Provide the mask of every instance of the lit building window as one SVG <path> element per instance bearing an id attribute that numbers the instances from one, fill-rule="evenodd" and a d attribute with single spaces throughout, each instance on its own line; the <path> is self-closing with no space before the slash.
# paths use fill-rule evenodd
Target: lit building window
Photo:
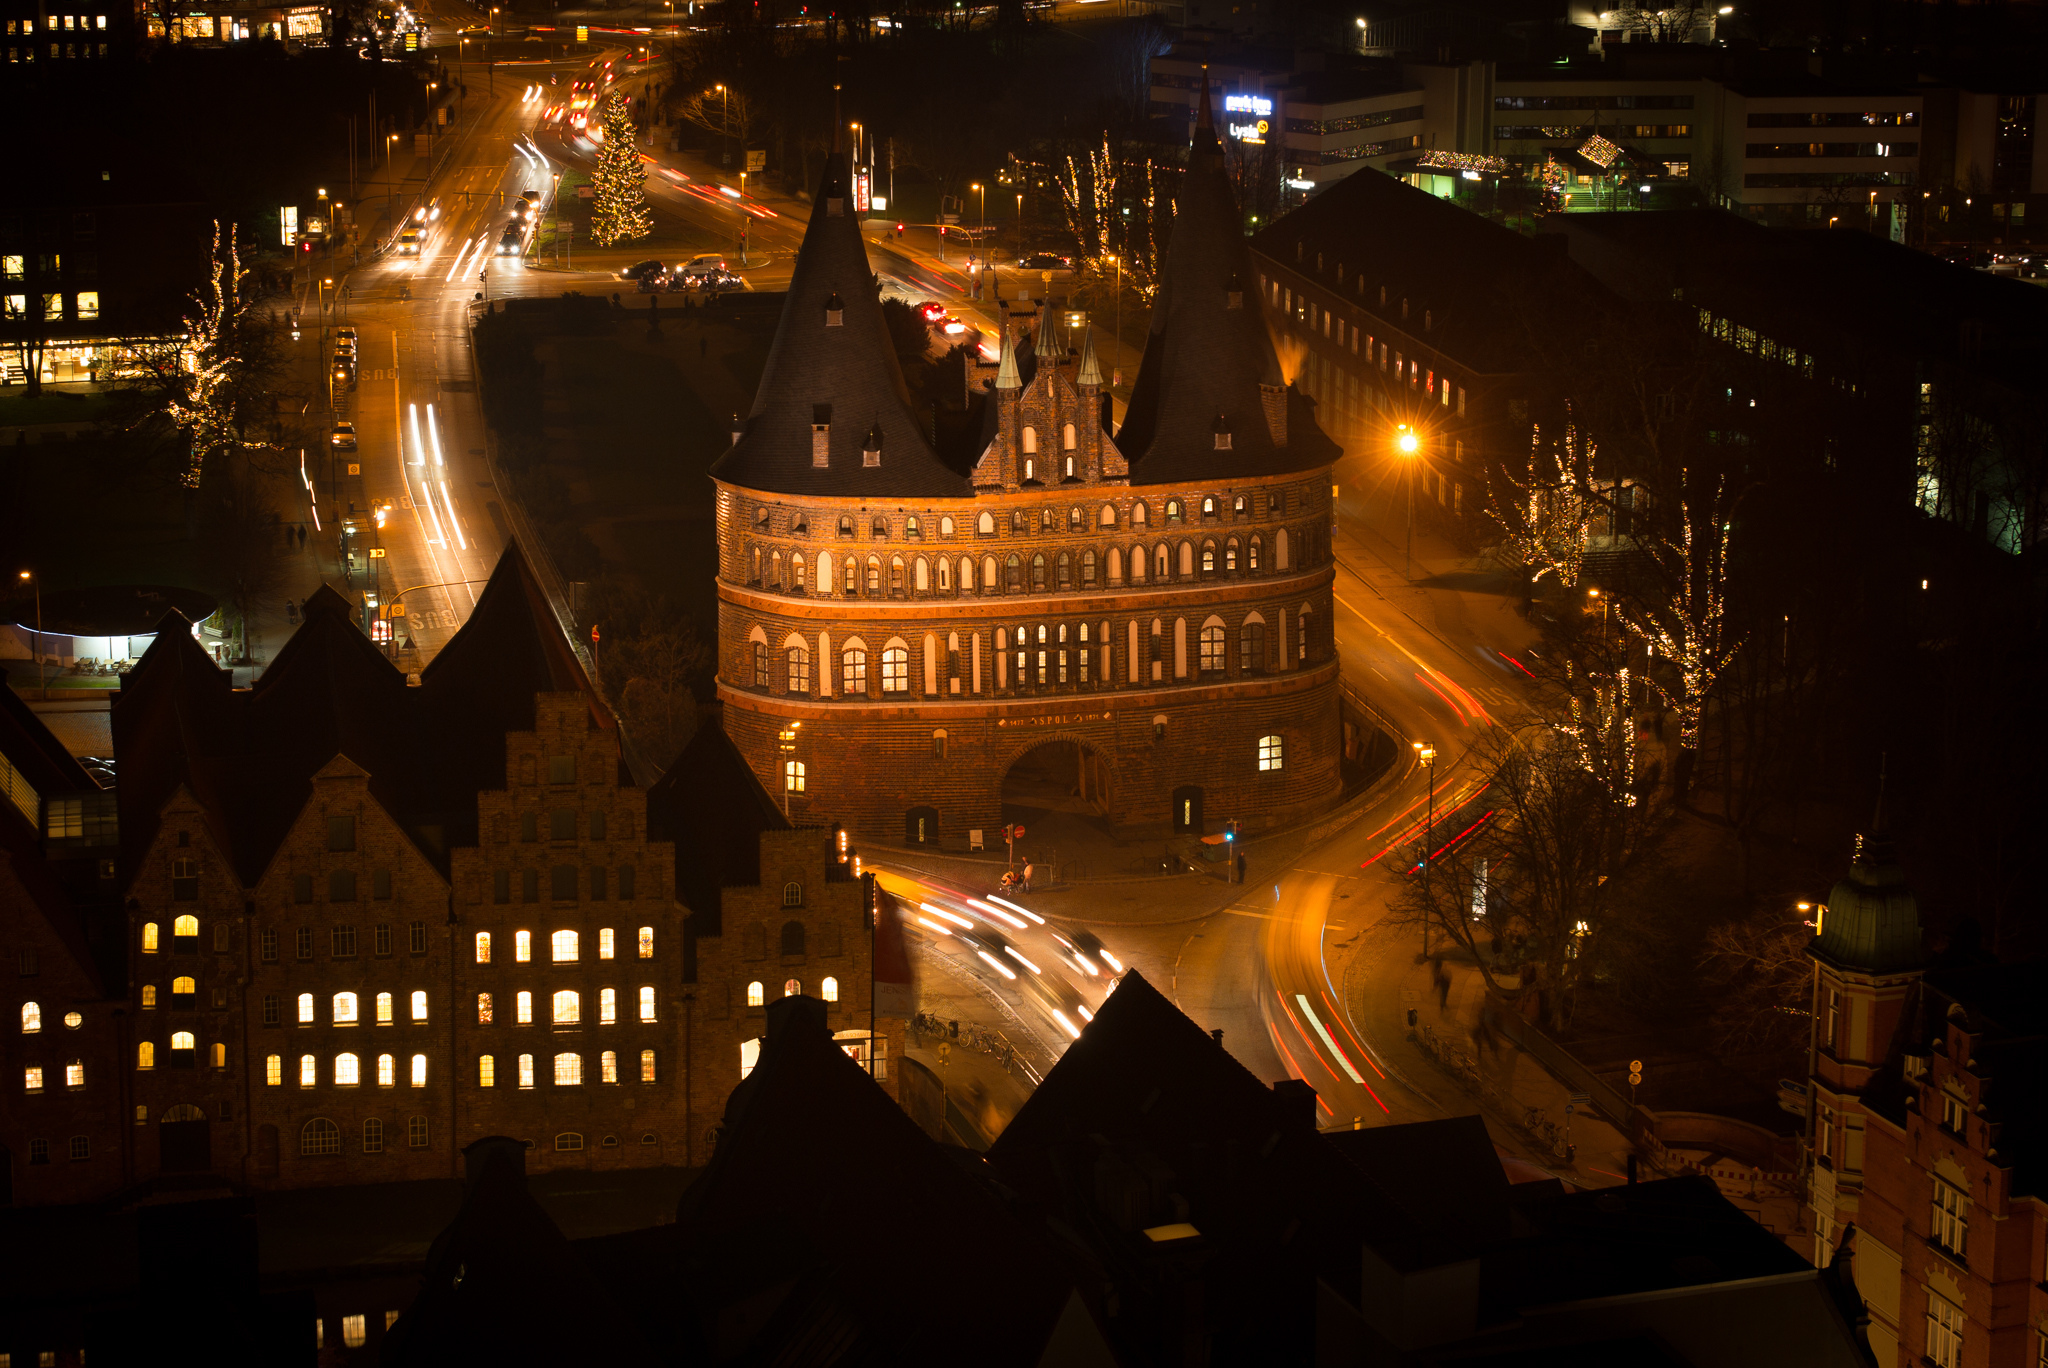
<path id="1" fill-rule="evenodd" d="M 556 963 L 575 962 L 579 959 L 578 934 L 572 930 L 561 930 L 553 933 L 551 940 L 552 961 Z"/>
<path id="2" fill-rule="evenodd" d="M 491 936 L 489 932 L 478 932 L 475 937 L 475 962 L 481 964 L 487 964 L 491 962 Z"/>
<path id="3" fill-rule="evenodd" d="M 356 1086 L 360 1083 L 359 1061 L 357 1056 L 351 1053 L 343 1053 L 336 1056 L 333 1074 L 333 1082 L 338 1086 Z"/>
<path id="4" fill-rule="evenodd" d="M 521 963 L 530 962 L 531 958 L 532 940 L 530 931 L 520 930 L 515 932 L 515 961 Z"/>
<path id="5" fill-rule="evenodd" d="M 411 993 L 410 1000 L 410 1012 L 412 1023 L 425 1023 L 428 1019 L 428 1000 L 427 993 L 423 990 L 416 990 Z"/>
<path id="6" fill-rule="evenodd" d="M 360 1348 L 366 1344 L 366 1317 L 361 1314 L 343 1316 L 343 1338 L 344 1346 L 350 1348 Z M 378 1130 L 377 1147 L 381 1151 L 381 1123 Z M 369 1143 L 367 1130 L 366 1132 L 366 1150 Z"/>
<path id="7" fill-rule="evenodd" d="M 315 1020 L 315 1007 L 314 998 L 311 993 L 301 993 L 297 999 L 297 1006 L 298 1010 L 297 1019 L 300 1024 L 312 1024 Z"/>
<path id="8" fill-rule="evenodd" d="M 618 1084 L 618 1060 L 616 1051 L 603 1051 L 600 1058 L 601 1074 L 601 1082 L 608 1084 Z"/>
<path id="9" fill-rule="evenodd" d="M 265 1082 L 267 1086 L 280 1086 L 282 1082 L 282 1055 L 273 1054 L 266 1057 L 265 1064 Z"/>
<path id="10" fill-rule="evenodd" d="M 308 1054 L 301 1056 L 299 1072 L 299 1085 L 303 1088 L 311 1088 L 317 1085 L 317 1062 L 315 1056 Z"/>
<path id="11" fill-rule="evenodd" d="M 657 1081 L 656 1070 L 656 1058 L 655 1051 L 651 1049 L 641 1051 L 641 1082 L 646 1083 L 653 1083 Z"/>
<path id="12" fill-rule="evenodd" d="M 517 1024 L 525 1025 L 532 1023 L 532 992 L 521 990 L 516 997 L 516 1018 Z"/>
<path id="13" fill-rule="evenodd" d="M 493 1013 L 492 995 L 486 992 L 478 995 L 477 1007 L 478 1025 L 492 1025 Z"/>
<path id="14" fill-rule="evenodd" d="M 838 983 L 835 977 L 826 977 L 821 983 L 821 995 L 824 1002 L 833 1003 L 839 1002 L 839 990 Z"/>
<path id="15" fill-rule="evenodd" d="M 654 956 L 654 929 L 650 926 L 644 926 L 638 929 L 638 958 L 649 959 Z"/>
<path id="16" fill-rule="evenodd" d="M 533 1067 L 533 1056 L 529 1054 L 523 1054 L 518 1057 L 518 1088 L 523 1089 L 530 1089 L 534 1088 Z"/>
<path id="17" fill-rule="evenodd" d="M 478 1083 L 480 1087 L 490 1088 L 495 1086 L 495 1057 L 487 1054 L 480 1057 L 478 1063 Z"/>
<path id="18" fill-rule="evenodd" d="M 790 793 L 806 793 L 807 775 L 805 762 L 790 760 L 784 763 L 785 790 Z"/>
<path id="19" fill-rule="evenodd" d="M 44 1088 L 44 1080 L 43 1069 L 39 1066 L 27 1066 L 24 1073 L 25 1083 L 25 1091 L 32 1094 L 41 1093 Z"/>
<path id="20" fill-rule="evenodd" d="M 79 291 L 76 297 L 77 317 L 81 320 L 98 319 L 100 310 L 99 292 L 95 291 Z"/>
<path id="21" fill-rule="evenodd" d="M 141 1008 L 146 1009 L 154 1009 L 157 1005 L 157 988 L 153 985 L 143 985 L 141 991 Z"/>
<path id="22" fill-rule="evenodd" d="M 392 993 L 385 992 L 377 994 L 376 1001 L 376 1022 L 381 1025 L 394 1023 L 394 1005 Z"/>
<path id="23" fill-rule="evenodd" d="M 1258 744 L 1258 767 L 1261 772 L 1270 771 L 1277 771 L 1283 768 L 1284 758 L 1283 738 L 1278 735 L 1267 735 L 1260 738 Z"/>
<path id="24" fill-rule="evenodd" d="M 608 987 L 600 990 L 600 1024 L 612 1024 L 616 1022 L 616 990 Z"/>
<path id="25" fill-rule="evenodd" d="M 137 1069 L 142 1070 L 149 1070 L 154 1068 L 155 1060 L 154 1042 L 146 1041 L 138 1042 L 137 1053 Z"/>
<path id="26" fill-rule="evenodd" d="M 759 1039 L 752 1039 L 741 1042 L 740 1048 L 740 1072 L 742 1079 L 747 1078 L 758 1063 L 761 1043 Z"/>
<path id="27" fill-rule="evenodd" d="M 598 932 L 599 942 L 599 959 L 604 960 L 610 960 L 614 958 L 615 950 L 615 931 L 611 928 L 603 928 Z"/>
<path id="28" fill-rule="evenodd" d="M 765 1002 L 765 991 L 763 983 L 759 981 L 755 981 L 748 984 L 746 1002 L 748 1007 L 762 1007 Z"/>
<path id="29" fill-rule="evenodd" d="M 580 1000 L 577 992 L 570 990 L 562 990 L 554 993 L 552 1000 L 552 1020 L 554 1024 L 576 1024 L 580 1022 Z"/>
<path id="30" fill-rule="evenodd" d="M 383 1054 L 378 1057 L 377 1066 L 377 1085 L 381 1087 L 395 1087 L 395 1057 L 389 1054 Z"/>
<path id="31" fill-rule="evenodd" d="M 554 1056 L 554 1081 L 557 1086 L 576 1086 L 582 1084 L 582 1060 L 580 1054 L 572 1053 L 561 1053 Z"/>
<path id="32" fill-rule="evenodd" d="M 187 1031 L 177 1031 L 172 1034 L 170 1042 L 171 1049 L 175 1051 L 192 1051 L 196 1045 L 194 1033 Z"/>
<path id="33" fill-rule="evenodd" d="M 411 1057 L 410 1073 L 411 1077 L 411 1086 L 416 1088 L 425 1087 L 428 1081 L 428 1057 L 423 1054 L 416 1054 Z"/>
<path id="34" fill-rule="evenodd" d="M 24 1034 L 41 1032 L 41 1012 L 39 1004 L 33 1001 L 23 1003 L 21 1010 L 21 1029 Z"/>
<path id="35" fill-rule="evenodd" d="M 656 1020 L 656 1008 L 655 989 L 651 986 L 644 986 L 639 989 L 639 1019 L 643 1022 L 652 1022 Z"/>
<path id="36" fill-rule="evenodd" d="M 357 1022 L 357 995 L 351 991 L 334 994 L 332 1001 L 332 1022 L 338 1025 L 351 1025 Z"/>
<path id="37" fill-rule="evenodd" d="M 784 997 L 790 997 L 800 995 L 802 991 L 802 986 L 799 980 L 793 978 L 785 981 L 784 990 Z"/>
<path id="38" fill-rule="evenodd" d="M 199 935 L 199 925 L 196 916 L 186 914 L 176 918 L 174 922 L 174 937 L 196 941 Z"/>

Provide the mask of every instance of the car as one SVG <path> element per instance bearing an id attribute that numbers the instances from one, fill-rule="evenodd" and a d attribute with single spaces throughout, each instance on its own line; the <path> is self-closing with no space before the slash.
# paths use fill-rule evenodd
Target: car
<path id="1" fill-rule="evenodd" d="M 930 300 L 917 307 L 917 311 L 927 324 L 936 326 L 946 315 L 947 311 L 944 305 L 938 301 Z"/>
<path id="2" fill-rule="evenodd" d="M 330 441 L 333 448 L 341 450 L 355 450 L 358 444 L 353 423 L 345 420 L 336 422 L 331 430 Z"/>
<path id="3" fill-rule="evenodd" d="M 333 342 L 334 349 L 337 355 L 346 355 L 352 358 L 357 354 L 357 338 L 350 336 L 344 336 L 337 334 Z"/>
<path id="4" fill-rule="evenodd" d="M 1058 942 L 1076 967 L 1091 978 L 1120 975 L 1124 969 L 1122 963 L 1106 948 L 1095 934 L 1085 929 L 1067 931 L 1052 930 L 1053 939 Z"/>
<path id="5" fill-rule="evenodd" d="M 353 362 L 343 359 L 337 359 L 333 368 L 333 378 L 336 383 L 341 384 L 351 391 L 357 388 L 357 369 Z"/>
<path id="6" fill-rule="evenodd" d="M 726 270 L 726 260 L 719 254 L 701 254 L 678 266 L 676 270 L 686 274 L 699 275 Z"/>
<path id="7" fill-rule="evenodd" d="M 517 256 L 524 250 L 524 239 L 521 230 L 515 225 L 507 228 L 501 237 L 497 249 L 498 254 L 502 256 Z"/>
<path id="8" fill-rule="evenodd" d="M 420 256 L 426 237 L 424 230 L 417 226 L 409 226 L 398 234 L 397 251 L 400 256 Z"/>
<path id="9" fill-rule="evenodd" d="M 1074 264 L 1070 258 L 1050 253 L 1036 253 L 1022 259 L 1018 264 L 1020 269 L 1051 271 L 1071 270 Z"/>
<path id="10" fill-rule="evenodd" d="M 352 325 L 344 325 L 336 329 L 336 339 L 345 340 L 353 347 L 358 339 L 358 330 Z"/>
<path id="11" fill-rule="evenodd" d="M 660 275 L 664 270 L 663 263 L 657 259 L 648 259 L 625 267 L 618 273 L 621 280 L 638 280 L 647 275 Z"/>
<path id="12" fill-rule="evenodd" d="M 1019 975 L 1019 985 L 1025 996 L 1031 999 L 1050 1020 L 1057 1024 L 1069 1039 L 1077 1039 L 1082 1028 L 1094 1018 L 1084 997 L 1065 977 L 1056 973 L 1027 973 Z"/>

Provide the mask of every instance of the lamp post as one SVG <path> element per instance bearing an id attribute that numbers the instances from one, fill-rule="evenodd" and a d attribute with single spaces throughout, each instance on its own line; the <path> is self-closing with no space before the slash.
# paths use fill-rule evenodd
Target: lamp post
<path id="1" fill-rule="evenodd" d="M 1122 263 L 1120 254 L 1112 254 L 1108 257 L 1117 266 L 1115 293 L 1115 318 L 1116 322 L 1113 342 L 1116 349 L 1112 355 L 1113 372 L 1112 377 L 1112 390 L 1119 386 L 1121 381 L 1120 360 L 1121 334 L 1121 283 Z"/>
<path id="2" fill-rule="evenodd" d="M 1432 744 L 1415 740 L 1412 744 L 1418 760 L 1425 768 L 1428 793 L 1424 838 L 1420 863 L 1424 901 L 1422 925 L 1421 961 L 1426 961 L 1429 953 L 1428 948 L 1429 913 L 1428 898 L 1429 872 L 1433 834 L 1434 784 L 1434 766 L 1436 751 Z"/>
<path id="3" fill-rule="evenodd" d="M 45 673 L 40 641 L 42 633 L 42 618 L 40 606 L 40 576 L 31 570 L 25 569 L 19 572 L 20 581 L 33 582 L 36 611 L 36 629 L 34 641 L 34 653 L 38 669 L 38 689 L 46 691 Z"/>
<path id="4" fill-rule="evenodd" d="M 1412 580 L 1412 559 L 1415 467 L 1418 463 L 1421 440 L 1418 433 L 1405 422 L 1398 427 L 1395 443 L 1396 448 L 1408 462 L 1406 548 L 1404 554 L 1404 580 Z"/>
<path id="5" fill-rule="evenodd" d="M 728 144 L 722 149 L 722 164 L 730 165 L 730 136 L 729 93 L 725 84 L 719 83 L 714 85 L 714 92 L 721 95 L 721 130 Z"/>
<path id="6" fill-rule="evenodd" d="M 985 206 L 986 195 L 984 186 L 980 183 L 972 183 L 970 187 L 978 196 L 978 217 L 979 225 L 975 242 L 975 254 L 974 259 L 976 263 L 974 290 L 974 298 L 979 301 L 982 296 L 982 269 L 987 264 L 984 260 L 986 255 L 985 238 L 986 219 Z"/>

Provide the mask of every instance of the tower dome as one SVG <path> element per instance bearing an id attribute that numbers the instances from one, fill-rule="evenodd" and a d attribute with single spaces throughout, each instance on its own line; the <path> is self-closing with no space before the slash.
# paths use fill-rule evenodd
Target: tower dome
<path id="1" fill-rule="evenodd" d="M 1890 837 L 1881 834 L 1867 841 L 1844 878 L 1834 886 L 1827 901 L 1813 949 L 1814 955 L 1840 969 L 1871 973 L 1896 973 L 1920 968 L 1922 961 L 1922 930 L 1915 897 L 1905 881 Z"/>

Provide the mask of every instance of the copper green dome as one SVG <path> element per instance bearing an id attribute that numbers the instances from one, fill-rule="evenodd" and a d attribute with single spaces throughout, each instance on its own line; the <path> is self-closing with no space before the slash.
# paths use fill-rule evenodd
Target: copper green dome
<path id="1" fill-rule="evenodd" d="M 1923 963 L 1922 930 L 1915 897 L 1905 881 L 1889 840 L 1881 837 L 1870 840 L 1844 877 L 1831 891 L 1812 951 L 1818 958 L 1839 968 L 1872 973 L 1892 973 L 1916 969 Z"/>

